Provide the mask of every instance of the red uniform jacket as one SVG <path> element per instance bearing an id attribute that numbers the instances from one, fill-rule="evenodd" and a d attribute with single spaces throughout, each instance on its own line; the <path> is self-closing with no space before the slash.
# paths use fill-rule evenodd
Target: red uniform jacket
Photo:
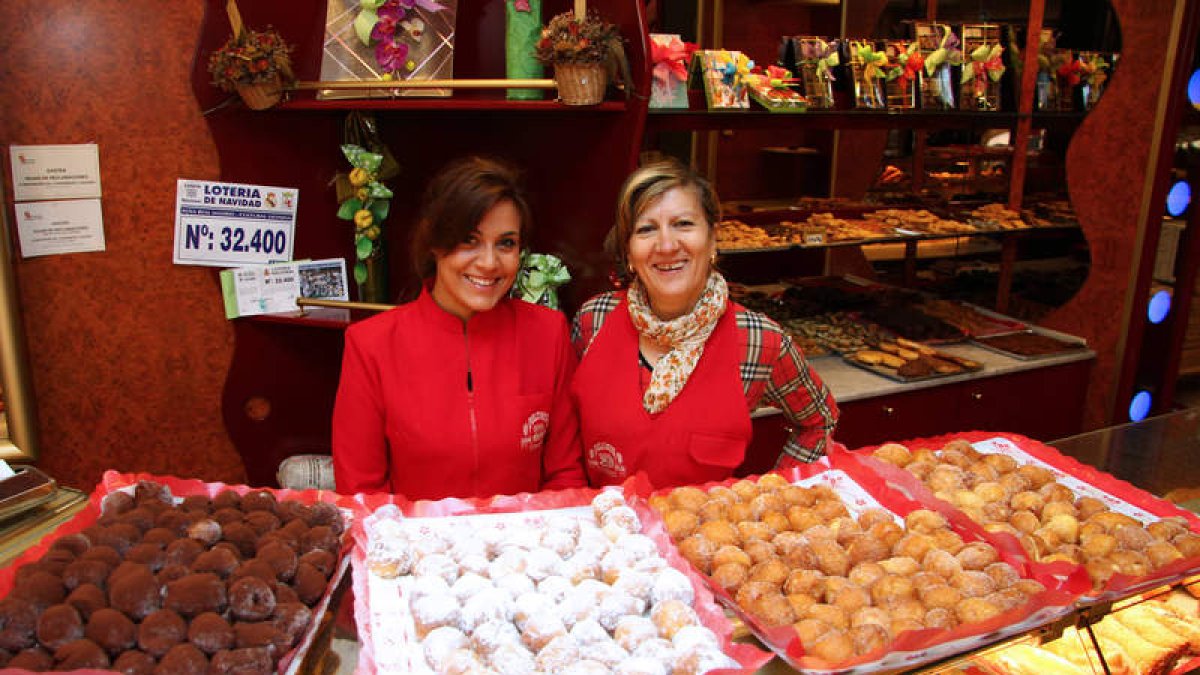
<path id="1" fill-rule="evenodd" d="M 578 437 L 578 421 L 569 397 L 569 385 L 576 363 L 565 318 L 554 310 L 507 298 L 491 310 L 475 315 L 466 323 L 441 309 L 425 289 L 417 300 L 352 326 L 346 332 L 343 366 L 333 416 L 333 455 L 337 490 L 342 493 L 388 492 L 414 499 L 438 499 L 446 497 L 479 497 L 586 485 Z"/>

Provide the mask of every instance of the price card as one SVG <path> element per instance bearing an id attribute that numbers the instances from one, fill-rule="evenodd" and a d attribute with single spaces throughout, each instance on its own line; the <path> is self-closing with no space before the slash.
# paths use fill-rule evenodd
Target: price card
<path id="1" fill-rule="evenodd" d="M 173 261 L 178 264 L 230 267 L 292 260 L 293 238 L 299 191 L 293 188 L 180 179 L 177 184 L 174 254 Z"/>

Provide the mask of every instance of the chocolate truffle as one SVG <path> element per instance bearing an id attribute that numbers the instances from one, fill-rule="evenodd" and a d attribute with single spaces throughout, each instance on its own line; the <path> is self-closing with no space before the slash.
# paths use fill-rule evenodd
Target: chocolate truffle
<path id="1" fill-rule="evenodd" d="M 256 552 L 256 544 L 259 534 L 245 522 L 232 522 L 222 528 L 223 540 L 236 546 L 243 558 L 253 557 Z"/>
<path id="2" fill-rule="evenodd" d="M 37 624 L 37 639 L 41 645 L 51 651 L 56 650 L 66 644 L 82 638 L 84 634 L 84 627 L 79 612 L 69 604 L 58 604 L 48 608 L 39 616 Z"/>
<path id="3" fill-rule="evenodd" d="M 165 565 L 177 564 L 190 566 L 194 561 L 205 549 L 203 545 L 198 541 L 190 539 L 179 539 L 167 545 Z"/>
<path id="4" fill-rule="evenodd" d="M 201 651 L 191 644 L 185 643 L 175 646 L 163 657 L 156 668 L 155 673 L 163 675 L 205 675 L 208 670 L 208 659 Z"/>
<path id="5" fill-rule="evenodd" d="M 123 554 L 134 544 L 140 541 L 142 536 L 142 530 L 128 523 L 118 522 L 110 526 L 101 529 L 97 534 L 97 538 L 93 540 L 93 544 L 110 546 Z"/>
<path id="6" fill-rule="evenodd" d="M 204 652 L 210 655 L 222 650 L 232 649 L 235 644 L 235 634 L 232 626 L 219 615 L 211 612 L 206 612 L 195 617 L 191 622 L 188 629 L 188 641 Z"/>
<path id="7" fill-rule="evenodd" d="M 314 550 L 306 553 L 299 558 L 299 563 L 303 564 L 306 563 L 311 565 L 323 574 L 327 579 L 333 571 L 337 561 L 336 557 L 332 552 L 321 550 Z"/>
<path id="8" fill-rule="evenodd" d="M 174 646 L 185 641 L 187 636 L 187 624 L 179 614 L 169 609 L 163 609 L 155 612 L 146 617 L 138 627 L 137 638 L 138 647 L 149 654 L 158 657 L 162 657 Z"/>
<path id="9" fill-rule="evenodd" d="M 156 528 L 162 528 L 176 535 L 183 535 L 186 531 L 187 526 L 191 522 L 187 514 L 176 510 L 166 510 L 157 514 L 155 522 Z"/>
<path id="10" fill-rule="evenodd" d="M 110 546 L 102 545 L 95 545 L 90 548 L 81 555 L 78 559 L 85 560 L 98 560 L 107 564 L 110 568 L 114 568 L 122 562 L 122 558 L 119 552 Z"/>
<path id="11" fill-rule="evenodd" d="M 92 613 L 85 628 L 84 635 L 110 654 L 118 654 L 133 647 L 136 642 L 137 628 L 130 619 L 119 611 L 109 608 L 102 608 Z"/>
<path id="12" fill-rule="evenodd" d="M 192 522 L 187 528 L 186 533 L 188 537 L 197 540 L 206 545 L 210 546 L 221 540 L 222 534 L 222 526 L 217 521 L 210 519 L 203 519 Z"/>
<path id="13" fill-rule="evenodd" d="M 132 496 L 124 492 L 117 491 L 110 493 L 103 498 L 101 504 L 101 510 L 104 515 L 117 515 L 132 510 L 136 506 Z"/>
<path id="14" fill-rule="evenodd" d="M 73 556 L 78 557 L 82 555 L 91 547 L 91 543 L 89 539 L 81 534 L 76 533 L 61 537 L 54 542 L 51 546 L 51 550 L 61 549 L 69 551 Z"/>
<path id="15" fill-rule="evenodd" d="M 273 661 L 270 649 L 265 647 L 245 648 L 231 650 L 222 650 L 213 656 L 210 667 L 210 675 L 239 675 L 253 673 L 268 673 L 272 672 Z"/>
<path id="16" fill-rule="evenodd" d="M 74 555 L 69 550 L 61 549 L 46 551 L 37 562 L 38 569 L 60 577 L 68 566 L 75 560 Z"/>
<path id="17" fill-rule="evenodd" d="M 236 509 L 240 507 L 241 501 L 241 497 L 237 492 L 230 490 L 224 490 L 212 499 L 212 506 L 214 511 L 227 508 L 231 508 Z"/>
<path id="18" fill-rule="evenodd" d="M 93 584 L 82 584 L 69 594 L 64 602 L 74 607 L 85 621 L 97 610 L 108 607 L 106 595 L 100 587 Z"/>
<path id="19" fill-rule="evenodd" d="M 211 572 L 225 578 L 236 569 L 240 563 L 239 557 L 228 549 L 223 547 L 208 550 L 196 557 L 191 566 L 193 572 Z"/>
<path id="20" fill-rule="evenodd" d="M 267 647 L 285 639 L 272 622 L 268 621 L 260 622 L 238 622 L 233 625 L 237 648 L 252 647 Z"/>
<path id="21" fill-rule="evenodd" d="M 129 574 L 143 574 L 148 573 L 152 574 L 149 567 L 143 563 L 138 563 L 133 561 L 125 560 L 120 563 L 109 573 L 108 584 L 110 586 L 119 579 Z"/>
<path id="22" fill-rule="evenodd" d="M 277 580 L 288 581 L 294 576 L 298 561 L 297 553 L 285 544 L 275 541 L 260 547 L 257 558 L 267 562 L 275 572 Z"/>
<path id="23" fill-rule="evenodd" d="M 276 513 L 283 522 L 286 522 L 296 518 L 302 518 L 307 517 L 308 511 L 308 507 L 301 503 L 295 500 L 286 499 L 277 503 L 276 508 Z"/>
<path id="24" fill-rule="evenodd" d="M 311 606 L 321 599 L 325 590 L 327 581 L 324 575 L 312 565 L 307 563 L 302 563 L 297 566 L 297 570 L 293 580 L 293 585 L 299 598 L 304 604 Z"/>
<path id="25" fill-rule="evenodd" d="M 211 517 L 213 520 L 224 526 L 234 522 L 244 522 L 244 518 L 245 514 L 240 510 L 235 508 L 224 508 L 214 511 Z"/>
<path id="26" fill-rule="evenodd" d="M 334 551 L 338 550 L 340 542 L 337 534 L 328 526 L 314 526 L 302 537 L 300 551 L 307 552 L 314 550 L 321 550 Z"/>
<path id="27" fill-rule="evenodd" d="M 276 506 L 276 498 L 272 493 L 264 490 L 256 490 L 247 493 L 242 497 L 241 504 L 241 508 L 244 512 L 249 513 L 255 511 L 266 511 L 274 513 Z"/>
<path id="28" fill-rule="evenodd" d="M 227 541 L 220 541 L 212 546 L 212 549 L 226 549 L 236 557 L 240 562 L 243 558 L 241 552 L 236 545 Z"/>
<path id="29" fill-rule="evenodd" d="M 191 573 L 190 569 L 183 565 L 174 564 L 167 565 L 157 572 L 156 579 L 163 585 L 181 578 Z"/>
<path id="30" fill-rule="evenodd" d="M 62 646 L 56 650 L 54 655 L 55 669 L 60 670 L 97 669 L 106 669 L 110 664 L 108 656 L 100 646 L 88 639 L 78 639 Z"/>
<path id="31" fill-rule="evenodd" d="M 15 669 L 22 669 L 35 672 L 47 671 L 52 669 L 54 665 L 54 661 L 52 655 L 45 650 L 39 647 L 34 647 L 22 651 L 14 656 L 7 665 L 8 668 Z"/>
<path id="32" fill-rule="evenodd" d="M 280 527 L 280 520 L 275 514 L 268 510 L 256 510 L 247 513 L 244 522 L 260 536 Z"/>
<path id="33" fill-rule="evenodd" d="M 48 572 L 39 570 L 20 580 L 10 593 L 10 597 L 25 601 L 40 609 L 63 602 L 66 595 L 61 578 Z"/>
<path id="34" fill-rule="evenodd" d="M 318 502 L 310 507 L 307 514 L 306 521 L 310 526 L 326 526 L 331 528 L 335 534 L 339 534 L 343 531 L 344 525 L 344 520 L 340 509 L 336 506 L 327 502 Z"/>
<path id="35" fill-rule="evenodd" d="M 224 612 L 226 604 L 226 585 L 217 575 L 210 573 L 194 573 L 167 584 L 164 607 L 174 610 L 184 617 L 191 617 L 206 612 Z"/>
<path id="36" fill-rule="evenodd" d="M 157 572 L 165 565 L 166 555 L 162 545 L 153 543 L 141 543 L 132 547 L 126 554 L 126 560 L 147 565 L 152 572 Z"/>
<path id="37" fill-rule="evenodd" d="M 294 540 L 295 546 L 299 546 L 299 543 L 304 534 L 311 528 L 302 518 L 297 518 L 289 521 L 276 531 L 280 534 L 280 537 L 290 542 Z"/>
<path id="38" fill-rule="evenodd" d="M 141 620 L 160 608 L 162 600 L 162 587 L 152 573 L 144 565 L 139 569 L 133 569 L 119 576 L 110 577 L 109 592 L 109 600 L 110 606 L 123 612 L 133 620 Z"/>
<path id="39" fill-rule="evenodd" d="M 230 576 L 231 581 L 247 577 L 255 577 L 268 582 L 274 582 L 276 578 L 275 570 L 270 564 L 259 558 L 244 561 Z"/>
<path id="40" fill-rule="evenodd" d="M 136 527 L 143 533 L 154 527 L 157 516 L 155 512 L 144 506 L 140 506 L 120 515 L 118 519 L 119 523 L 127 523 Z"/>
<path id="41" fill-rule="evenodd" d="M 92 584 L 103 588 L 112 568 L 108 563 L 98 560 L 75 560 L 63 570 L 62 580 L 64 587 L 69 590 L 73 590 L 83 584 Z"/>
<path id="42" fill-rule="evenodd" d="M 230 609 L 236 619 L 246 621 L 260 621 L 272 616 L 276 603 L 274 592 L 268 582 L 253 576 L 248 576 L 231 583 L 229 587 L 228 600 Z"/>
<path id="43" fill-rule="evenodd" d="M 285 638 L 288 646 L 294 644 L 303 634 L 312 619 L 312 611 L 302 603 L 296 602 L 289 603 L 278 603 L 272 621 L 276 627 Z"/>
<path id="44" fill-rule="evenodd" d="M 183 498 L 182 502 L 177 507 L 183 511 L 201 511 L 206 512 L 210 511 L 212 504 L 211 500 L 206 495 L 190 495 Z"/>
<path id="45" fill-rule="evenodd" d="M 157 482 L 146 480 L 141 480 L 135 485 L 133 498 L 138 505 L 145 505 L 154 503 L 167 504 L 171 503 L 171 496 L 167 487 Z"/>
<path id="46" fill-rule="evenodd" d="M 298 595 L 292 587 L 285 582 L 277 581 L 273 584 L 277 605 L 284 603 L 297 603 L 302 604 Z"/>
<path id="47" fill-rule="evenodd" d="M 13 652 L 19 651 L 34 646 L 38 617 L 36 609 L 27 603 L 14 598 L 10 597 L 0 600 L 0 648 Z"/>
<path id="48" fill-rule="evenodd" d="M 172 530 L 165 527 L 156 526 L 146 531 L 143 536 L 142 541 L 143 544 L 157 544 L 160 549 L 165 547 L 178 538 L 179 534 Z"/>
<path id="49" fill-rule="evenodd" d="M 139 650 L 133 649 L 121 653 L 112 664 L 112 669 L 124 675 L 152 675 L 157 664 L 153 657 Z"/>

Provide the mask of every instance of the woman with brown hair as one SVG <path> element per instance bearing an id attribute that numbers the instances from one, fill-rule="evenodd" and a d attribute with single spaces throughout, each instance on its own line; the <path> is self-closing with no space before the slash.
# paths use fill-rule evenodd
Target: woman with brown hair
<path id="1" fill-rule="evenodd" d="M 426 191 L 413 240 L 414 261 L 425 282 L 417 300 L 351 326 L 346 333 L 342 372 L 333 415 L 333 453 L 336 484 L 339 493 L 386 492 L 417 499 L 488 496 L 578 486 L 585 484 L 577 436 L 578 426 L 567 388 L 576 364 L 565 319 L 560 312 L 507 297 L 519 270 L 521 247 L 529 238 L 530 211 L 514 168 L 495 160 L 471 156 L 448 165 L 432 179 Z"/>
<path id="2" fill-rule="evenodd" d="M 778 461 L 812 461 L 824 454 L 838 415 L 832 395 L 779 324 L 730 300 L 724 277 L 716 270 L 716 225 L 719 220 L 719 202 L 711 184 L 680 163 L 669 161 L 644 165 L 627 178 L 618 200 L 617 221 L 607 244 L 619 267 L 634 277 L 626 291 L 604 293 L 586 302 L 574 319 L 573 339 L 581 360 L 572 386 L 589 480 L 593 486 L 620 482 L 640 469 L 657 487 L 695 484 L 727 478 L 743 463 L 751 435 L 750 413 L 764 403 L 779 407 L 794 429 L 781 450 Z"/>

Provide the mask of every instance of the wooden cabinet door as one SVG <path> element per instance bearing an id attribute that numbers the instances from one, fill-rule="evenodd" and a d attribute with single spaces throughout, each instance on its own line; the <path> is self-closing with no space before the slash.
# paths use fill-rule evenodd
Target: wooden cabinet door
<path id="1" fill-rule="evenodd" d="M 1003 431 L 1017 433 L 1040 440 L 1048 441 L 1079 433 L 1081 426 L 1090 360 L 963 383 L 956 386 L 956 402 L 961 430 Z"/>
<path id="2" fill-rule="evenodd" d="M 896 395 L 862 400 L 839 404 L 841 416 L 833 437 L 851 449 L 891 441 L 900 441 L 950 432 L 958 429 L 956 392 L 953 387 L 936 387 Z"/>

